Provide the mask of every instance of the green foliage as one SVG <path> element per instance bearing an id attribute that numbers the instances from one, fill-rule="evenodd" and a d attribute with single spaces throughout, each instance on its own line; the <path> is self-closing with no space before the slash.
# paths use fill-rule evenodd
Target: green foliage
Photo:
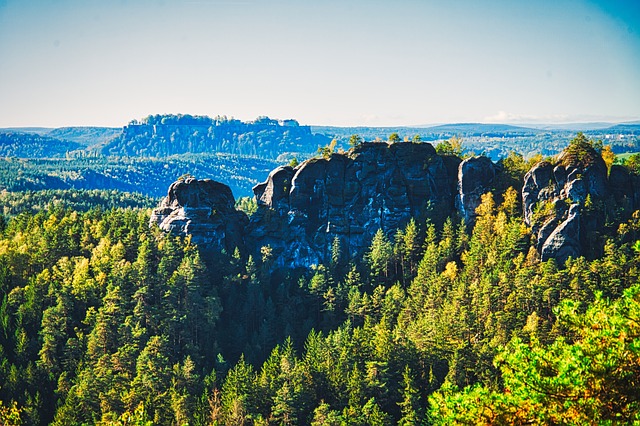
<path id="1" fill-rule="evenodd" d="M 18 197 L 5 194 L 10 214 L 0 228 L 0 385 L 0 415 L 27 424 L 382 424 L 510 422 L 517 418 L 541 423 L 632 422 L 637 412 L 638 299 L 640 219 L 637 214 L 606 241 L 600 258 L 570 260 L 561 269 L 553 261 L 541 262 L 528 229 L 523 225 L 516 190 L 510 187 L 501 193 L 483 195 L 473 230 L 454 216 L 439 224 L 412 219 L 392 235 L 378 230 L 361 259 L 351 259 L 347 239 L 328 239 L 327 262 L 305 270 L 272 271 L 279 246 L 265 245 L 259 253 L 202 253 L 187 239 L 176 238 L 149 226 L 149 210 L 102 207 L 118 201 L 120 195 L 108 193 L 67 204 L 50 200 L 74 200 L 76 192 L 55 193 L 55 197 L 26 193 L 37 206 L 19 205 Z M 524 159 L 514 159 L 515 171 Z"/>
<path id="2" fill-rule="evenodd" d="M 615 163 L 616 159 L 616 155 L 612 150 L 611 145 L 607 145 L 602 148 L 601 153 L 602 158 L 606 165 L 608 170 L 610 170 L 612 165 Z"/>
<path id="3" fill-rule="evenodd" d="M 236 202 L 235 208 L 242 211 L 247 214 L 250 218 L 257 210 L 258 206 L 255 197 L 240 197 Z"/>
<path id="4" fill-rule="evenodd" d="M 443 155 L 462 156 L 465 150 L 462 146 L 462 139 L 457 137 L 453 137 L 449 139 L 439 143 L 435 147 L 436 151 L 439 155 Z"/>
<path id="5" fill-rule="evenodd" d="M 541 225 L 551 218 L 556 216 L 555 204 L 551 200 L 547 200 L 536 203 L 533 210 L 532 221 L 534 224 Z"/>
<path id="6" fill-rule="evenodd" d="M 353 147 L 356 147 L 362 144 L 364 142 L 363 141 L 362 137 L 356 134 L 354 134 L 350 136 L 349 141 L 349 145 Z"/>
<path id="7" fill-rule="evenodd" d="M 433 424 L 630 424 L 640 421 L 640 397 L 637 392 L 640 373 L 640 285 L 628 288 L 620 300 L 614 302 L 598 297 L 584 313 L 580 313 L 579 305 L 572 301 L 566 301 L 557 308 L 559 326 L 566 327 L 571 338 L 560 337 L 546 346 L 534 334 L 528 344 L 516 336 L 494 361 L 502 372 L 503 385 L 497 389 L 480 386 L 468 388 L 461 392 L 449 386 L 430 397 Z"/>
<path id="8" fill-rule="evenodd" d="M 17 192 L 76 189 L 80 191 L 96 189 L 106 191 L 115 190 L 132 193 L 141 193 L 145 197 L 161 197 L 166 196 L 167 189 L 177 178 L 186 174 L 205 176 L 228 184 L 236 196 L 252 196 L 252 187 L 264 179 L 269 172 L 279 165 L 277 161 L 251 157 L 214 153 L 204 153 L 196 155 L 192 154 L 159 158 L 95 157 L 60 159 L 24 159 L 0 158 L 0 191 Z M 89 193 L 84 193 L 88 197 L 94 197 Z"/>
<path id="9" fill-rule="evenodd" d="M 497 187 L 501 189 L 512 187 L 519 191 L 521 190 L 524 181 L 524 177 L 529 170 L 539 162 L 542 161 L 542 156 L 538 154 L 533 156 L 527 160 L 520 154 L 511 150 L 507 156 L 503 158 L 498 162 L 503 168 L 502 173 L 498 174 L 498 180 L 503 180 L 503 182 L 497 182 Z"/>
<path id="10" fill-rule="evenodd" d="M 8 378 L 0 391 L 0 399 L 17 402 L 22 408 L 22 418 L 27 424 L 49 423 L 61 424 L 111 422 L 142 402 L 151 421 L 164 423 L 172 418 L 192 418 L 198 404 L 192 397 L 201 387 L 193 369 L 212 368 L 204 355 L 216 350 L 215 328 L 220 312 L 219 298 L 197 251 L 187 243 L 149 228 L 147 211 L 129 210 L 90 210 L 84 213 L 51 207 L 36 214 L 23 213 L 11 219 L 0 240 L 0 265 L 12 265 L 4 271 L 0 291 L 4 298 L 0 376 Z"/>
<path id="11" fill-rule="evenodd" d="M 52 137 L 29 133 L 0 132 L 0 157 L 29 158 L 45 158 L 60 157 L 64 158 L 67 153 L 84 148 L 81 144 L 65 140 L 60 140 Z"/>
<path id="12" fill-rule="evenodd" d="M 15 401 L 8 407 L 3 404 L 0 399 L 0 424 L 7 426 L 19 426 L 23 424 L 21 418 L 21 410 L 17 406 Z"/>
<path id="13" fill-rule="evenodd" d="M 153 426 L 154 423 L 150 420 L 149 420 L 144 408 L 144 404 L 140 404 L 132 412 L 126 411 L 114 421 L 100 422 L 101 425 L 106 426 Z"/>
<path id="14" fill-rule="evenodd" d="M 372 272 L 372 276 L 377 278 L 388 277 L 393 253 L 392 245 L 381 229 L 378 229 L 372 240 L 369 252 L 367 253 L 366 257 Z"/>
<path id="15" fill-rule="evenodd" d="M 396 132 L 389 134 L 388 140 L 389 142 L 394 143 L 401 142 L 401 140 L 402 140 L 397 132 Z"/>
<path id="16" fill-rule="evenodd" d="M 640 174 L 640 153 L 636 153 L 628 157 L 624 163 L 627 168 L 633 173 L 637 175 Z"/>
<path id="17" fill-rule="evenodd" d="M 421 142 L 428 142 L 434 145 L 451 138 L 458 137 L 464 139 L 464 147 L 467 152 L 482 152 L 494 161 L 508 157 L 511 152 L 516 152 L 528 159 L 538 155 L 545 157 L 551 157 L 561 152 L 566 146 L 568 141 L 575 136 L 575 131 L 571 130 L 549 129 L 538 129 L 501 125 L 479 124 L 455 124 L 424 128 L 398 127 L 392 128 L 370 127 L 346 128 L 319 126 L 313 126 L 312 131 L 338 139 L 340 143 L 346 145 L 350 137 L 355 131 L 366 140 L 386 140 L 390 132 L 397 133 L 401 135 L 418 135 Z M 618 157 L 622 153 L 635 152 L 640 151 L 640 138 L 637 125 L 617 125 L 612 128 L 585 131 L 584 134 L 590 139 L 597 141 L 601 139 L 610 144 L 612 150 Z M 620 135 L 616 138 L 611 138 L 611 135 Z M 414 136 L 413 141 L 418 142 Z"/>
<path id="18" fill-rule="evenodd" d="M 584 133 L 578 132 L 575 138 L 571 139 L 569 146 L 565 148 L 561 163 L 566 166 L 571 165 L 579 165 L 582 167 L 586 167 L 594 163 L 596 159 L 601 158 L 601 154 L 596 148 L 596 143 L 588 139 Z M 601 149 L 602 142 L 599 143 Z"/>
<path id="19" fill-rule="evenodd" d="M 327 145 L 323 147 L 319 147 L 317 151 L 321 156 L 322 158 L 326 159 L 330 158 L 333 153 L 334 153 L 337 142 L 337 140 L 333 139 L 330 144 Z"/>
<path id="20" fill-rule="evenodd" d="M 25 212 L 35 213 L 53 206 L 57 208 L 70 209 L 82 212 L 98 207 L 104 210 L 109 210 L 115 208 L 124 208 L 143 209 L 156 207 L 160 200 L 135 193 L 129 193 L 112 190 L 43 190 L 39 191 L 0 192 L 0 202 L 3 206 L 3 215 L 12 216 Z"/>

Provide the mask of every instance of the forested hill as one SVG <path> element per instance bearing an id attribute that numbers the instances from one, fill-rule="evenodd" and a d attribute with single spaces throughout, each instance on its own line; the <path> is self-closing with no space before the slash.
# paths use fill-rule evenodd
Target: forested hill
<path id="1" fill-rule="evenodd" d="M 61 127 L 49 131 L 46 135 L 55 138 L 68 141 L 76 142 L 84 146 L 89 147 L 98 144 L 104 144 L 121 134 L 121 128 L 93 127 Z"/>
<path id="2" fill-rule="evenodd" d="M 29 158 L 40 158 L 63 157 L 69 152 L 77 149 L 84 148 L 79 143 L 66 140 L 62 140 L 47 136 L 42 136 L 38 134 L 8 132 L 6 133 L 0 133 L 0 157 Z"/>
<path id="3" fill-rule="evenodd" d="M 3 196 L 0 200 L 10 208 L 0 219 L 0 425 L 326 425 L 389 426 L 393 425 L 636 424 L 640 421 L 640 188 L 637 167 L 612 164 L 613 153 L 578 135 L 560 157 L 531 164 L 514 155 L 496 166 L 486 158 L 459 159 L 440 147 L 417 143 L 362 143 L 345 153 L 327 151 L 323 157 L 276 169 L 256 191 L 259 206 L 250 218 L 235 210 L 231 190 L 220 183 L 181 177 L 151 217 L 145 197 L 119 196 L 116 192 L 54 191 Z M 256 247 L 203 250 L 195 231 L 219 245 L 240 227 L 248 227 Z M 283 246 L 293 257 L 308 256 L 308 268 L 277 268 Z M 349 256 L 363 227 L 376 233 L 360 240 L 361 255 Z M 150 224 L 168 218 L 181 235 Z M 311 259 L 308 248 L 322 244 L 322 257 Z M 363 204 L 375 187 L 385 196 Z M 451 203 L 455 188 L 460 190 L 458 212 Z M 278 232 L 287 244 L 277 247 Z"/>
<path id="4" fill-rule="evenodd" d="M 309 154 L 328 143 L 329 139 L 325 135 L 312 134 L 309 126 L 302 126 L 295 120 L 276 120 L 265 117 L 261 117 L 251 122 L 245 122 L 231 118 L 182 115 L 152 115 L 140 121 L 134 121 L 124 127 L 121 135 L 102 147 L 101 152 L 106 155 L 160 157 L 178 154 L 223 152 L 247 156 L 258 156 L 266 158 L 275 158 L 286 152 Z"/>
<path id="5" fill-rule="evenodd" d="M 296 157 L 300 160 L 308 158 L 335 139 L 337 148 L 348 149 L 351 136 L 358 135 L 365 141 L 404 140 L 418 140 L 436 143 L 453 138 L 461 138 L 466 153 L 483 153 L 494 161 L 507 157 L 510 152 L 517 152 L 528 158 L 536 154 L 554 155 L 560 152 L 576 131 L 583 131 L 591 139 L 604 141 L 615 153 L 640 152 L 640 125 L 636 123 L 613 124 L 609 123 L 587 123 L 567 125 L 524 127 L 499 124 L 461 123 L 424 127 L 340 127 L 300 125 L 295 119 L 279 120 L 263 117 L 247 122 L 224 116 L 211 117 L 178 114 L 174 115 L 152 115 L 140 120 L 133 120 L 122 128 L 91 127 L 37 128 L 22 128 L 0 129 L 0 137 L 11 138 L 11 145 L 0 152 L 2 156 L 28 158 L 58 157 L 70 152 L 72 156 L 100 155 L 156 158 L 182 154 L 219 153 L 274 159 Z"/>
<path id="6" fill-rule="evenodd" d="M 453 138 L 460 138 L 467 153 L 473 152 L 477 154 L 483 153 L 494 161 L 507 157 L 510 152 L 516 152 L 526 157 L 530 157 L 539 154 L 551 156 L 560 153 L 575 133 L 581 131 L 591 139 L 603 141 L 610 146 L 615 153 L 634 152 L 640 150 L 640 127 L 637 122 L 615 125 L 608 123 L 600 123 L 596 126 L 590 123 L 581 123 L 564 126 L 563 125 L 533 126 L 528 127 L 499 124 L 465 123 L 457 123 L 423 127 L 346 127 L 312 126 L 312 131 L 338 140 L 338 145 L 347 146 L 350 136 L 356 133 L 366 141 L 385 140 L 395 138 L 399 140 L 419 140 L 435 143 Z"/>
<path id="7" fill-rule="evenodd" d="M 83 189 L 116 190 L 141 193 L 147 196 L 158 197 L 165 196 L 167 187 L 180 176 L 190 173 L 199 176 L 208 176 L 227 183 L 238 197 L 252 195 L 251 188 L 263 180 L 268 173 L 280 164 L 273 160 L 238 156 L 226 154 L 205 154 L 195 155 L 187 154 L 156 159 L 127 157 L 87 157 L 31 159 L 0 158 L 0 191 L 36 191 L 50 189 Z"/>

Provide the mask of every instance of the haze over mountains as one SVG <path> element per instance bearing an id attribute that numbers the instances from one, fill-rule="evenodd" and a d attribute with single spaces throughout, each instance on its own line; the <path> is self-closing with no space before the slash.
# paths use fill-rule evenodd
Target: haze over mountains
<path id="1" fill-rule="evenodd" d="M 428 127 L 342 127 L 302 125 L 293 119 L 279 120 L 263 117 L 247 122 L 224 116 L 212 117 L 179 115 L 152 115 L 140 120 L 133 120 L 122 128 L 99 127 L 27 128 L 0 128 L 0 156 L 6 159 L 0 162 L 0 188 L 10 190 L 67 189 L 116 189 L 139 192 L 152 197 L 163 196 L 168 185 L 181 175 L 191 173 L 228 183 L 237 197 L 252 196 L 252 187 L 265 179 L 270 170 L 295 158 L 300 161 L 317 155 L 319 148 L 329 146 L 335 138 L 335 150 L 348 150 L 350 137 L 357 133 L 364 141 L 387 140 L 393 133 L 401 140 L 418 140 L 434 144 L 453 138 L 461 138 L 464 152 L 483 154 L 496 161 L 514 151 L 526 157 L 538 154 L 545 156 L 556 155 L 580 129 L 590 138 L 610 145 L 615 153 L 640 151 L 640 123 L 594 123 L 529 127 L 500 124 L 467 123 L 445 124 Z"/>
<path id="2" fill-rule="evenodd" d="M 316 152 L 317 148 L 335 138 L 341 143 L 353 134 L 358 134 L 366 140 L 385 140 L 392 133 L 398 133 L 401 138 L 412 138 L 418 135 L 422 141 L 437 141 L 455 137 L 463 138 L 467 150 L 486 153 L 495 160 L 508 154 L 508 149 L 527 154 L 516 148 L 528 142 L 539 144 L 542 150 L 559 152 L 563 147 L 548 146 L 548 142 L 564 141 L 580 130 L 593 139 L 625 141 L 615 152 L 631 152 L 640 130 L 640 121 L 620 123 L 598 122 L 581 123 L 516 125 L 491 123 L 458 123 L 418 126 L 374 127 L 369 126 L 341 127 L 317 125 L 300 125 L 295 119 L 275 120 L 264 116 L 248 122 L 220 116 L 214 117 L 181 115 L 152 115 L 140 121 L 134 120 L 122 128 L 100 127 L 69 127 L 55 128 L 33 127 L 0 128 L 0 135 L 13 134 L 35 134 L 48 137 L 42 143 L 50 146 L 57 141 L 78 143 L 78 150 L 99 151 L 104 155 L 118 154 L 117 149 L 124 149 L 127 155 L 140 156 L 156 156 L 166 151 L 172 153 L 223 152 L 271 158 L 275 158 L 283 152 L 307 154 Z M 177 147 L 172 149 L 157 148 L 158 152 L 147 152 L 141 145 L 142 153 L 130 148 L 132 144 L 142 145 L 150 143 L 173 145 Z M 258 145 L 250 148 L 241 146 L 258 141 Z M 497 137 L 504 143 L 497 147 L 494 142 Z M 272 145 L 286 149 L 274 152 Z M 186 146 L 180 146 L 183 141 L 187 141 Z M 34 157 L 49 156 L 34 154 Z"/>

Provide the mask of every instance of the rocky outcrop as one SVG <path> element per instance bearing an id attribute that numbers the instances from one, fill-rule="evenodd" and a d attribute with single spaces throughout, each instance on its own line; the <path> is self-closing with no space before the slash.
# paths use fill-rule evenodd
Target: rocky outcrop
<path id="1" fill-rule="evenodd" d="M 343 251 L 353 257 L 363 255 L 377 229 L 381 229 L 389 235 L 405 225 L 413 217 L 425 219 L 428 215 L 441 214 L 448 215 L 453 212 L 457 177 L 451 173 L 451 160 L 443 160 L 429 143 L 365 143 L 346 154 L 332 154 L 328 159 L 310 159 L 296 168 L 281 167 L 273 171 L 265 182 L 253 188 L 258 204 L 258 212 L 252 216 L 248 238 L 254 247 L 271 246 L 276 265 L 283 267 L 307 266 L 328 260 L 333 240 L 338 237 Z"/>
<path id="2" fill-rule="evenodd" d="M 496 174 L 495 166 L 489 158 L 481 156 L 466 159 L 459 165 L 458 174 L 458 191 L 456 199 L 456 205 L 461 215 L 467 224 L 471 226 L 475 221 L 477 208 L 480 204 L 482 195 L 490 191 Z"/>
<path id="3" fill-rule="evenodd" d="M 568 211 L 567 218 L 563 221 L 545 238 L 541 248 L 541 258 L 546 260 L 553 258 L 560 264 L 564 264 L 570 257 L 575 258 L 581 255 L 580 232 L 581 227 L 580 222 L 580 208 L 579 204 L 572 204 Z"/>
<path id="4" fill-rule="evenodd" d="M 283 166 L 277 168 L 271 172 L 265 182 L 257 185 L 253 188 L 258 206 L 270 208 L 280 213 L 289 211 L 290 207 L 289 198 L 289 192 L 291 187 L 291 183 L 294 173 L 294 169 L 289 166 Z"/>
<path id="5" fill-rule="evenodd" d="M 603 229 L 605 224 L 605 201 L 611 201 L 611 186 L 606 165 L 599 154 L 589 144 L 571 144 L 554 162 L 544 161 L 537 164 L 525 175 L 522 193 L 524 221 L 531 228 L 537 239 L 537 246 L 543 261 L 553 258 L 562 264 L 570 257 L 576 257 L 585 254 L 586 237 Z M 615 184 L 623 188 L 622 182 L 629 182 L 629 176 L 618 176 L 619 172 L 613 171 L 613 180 L 620 181 Z M 621 189 L 620 197 L 625 197 L 633 192 L 632 188 Z"/>
<path id="6" fill-rule="evenodd" d="M 209 180 L 183 179 L 171 185 L 167 196 L 153 212 L 150 222 L 159 224 L 161 229 L 181 235 L 191 235 L 192 241 L 207 250 L 224 249 L 229 253 L 237 246 L 259 257 L 262 247 L 269 246 L 273 268 L 293 268 L 325 263 L 330 259 L 332 243 L 338 238 L 343 257 L 352 259 L 361 257 L 367 250 L 375 233 L 381 228 L 390 238 L 413 218 L 421 224 L 428 218 L 439 224 L 458 210 L 469 224 L 473 223 L 481 195 L 491 189 L 496 173 L 495 165 L 486 157 L 469 158 L 463 162 L 455 156 L 440 156 L 429 143 L 364 143 L 347 152 L 308 160 L 294 168 L 288 166 L 278 167 L 270 173 L 265 182 L 253 187 L 258 208 L 249 221 L 244 214 L 235 210 L 233 194 L 226 185 Z"/>
<path id="7" fill-rule="evenodd" d="M 359 258 L 366 252 L 375 233 L 380 228 L 390 237 L 413 217 L 421 224 L 428 218 L 438 223 L 457 211 L 471 226 L 483 194 L 500 185 L 501 170 L 484 156 L 462 160 L 452 156 L 440 156 L 428 143 L 364 143 L 350 151 L 308 160 L 296 167 L 282 166 L 272 171 L 265 182 L 253 187 L 258 209 L 249 222 L 245 214 L 235 210 L 233 193 L 226 185 L 209 180 L 183 179 L 172 184 L 167 196 L 153 212 L 150 223 L 157 223 L 161 229 L 181 235 L 191 235 L 192 241 L 206 250 L 226 250 L 229 254 L 237 247 L 261 257 L 261 247 L 271 247 L 271 263 L 274 268 L 306 267 L 330 261 L 333 240 L 339 239 L 343 257 Z M 589 253 L 609 217 L 623 220 L 640 207 L 640 179 L 621 166 L 612 166 L 609 174 L 601 157 L 589 143 L 571 144 L 556 160 L 540 162 L 525 175 L 522 192 L 524 222 L 533 230 L 542 260 L 556 259 L 559 263 Z"/>
<path id="8" fill-rule="evenodd" d="M 609 189 L 617 204 L 622 210 L 628 211 L 632 211 L 640 208 L 640 176 L 630 173 L 628 168 L 620 165 L 612 165 L 609 174 Z"/>
<path id="9" fill-rule="evenodd" d="M 231 254 L 236 247 L 243 248 L 243 241 L 244 231 L 249 221 L 245 214 L 235 209 L 235 199 L 230 189 L 227 185 L 207 179 L 199 180 L 190 177 L 176 181 L 170 187 L 166 196 L 157 208 L 153 210 L 150 220 L 150 224 L 157 224 L 162 230 L 183 236 L 190 235 L 192 242 L 205 250 L 225 250 Z"/>

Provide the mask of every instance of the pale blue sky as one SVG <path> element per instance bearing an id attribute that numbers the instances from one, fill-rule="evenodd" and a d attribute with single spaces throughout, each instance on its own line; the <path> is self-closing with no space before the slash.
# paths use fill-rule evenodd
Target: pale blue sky
<path id="1" fill-rule="evenodd" d="M 184 113 L 215 116 L 226 115 L 248 120 L 264 114 L 277 119 L 294 118 L 305 124 L 346 125 L 414 125 L 449 122 L 536 122 L 623 121 L 640 119 L 640 1 L 518 0 L 296 0 L 0 0 L 0 127 L 89 125 L 122 126 L 132 119 L 158 113 Z"/>

